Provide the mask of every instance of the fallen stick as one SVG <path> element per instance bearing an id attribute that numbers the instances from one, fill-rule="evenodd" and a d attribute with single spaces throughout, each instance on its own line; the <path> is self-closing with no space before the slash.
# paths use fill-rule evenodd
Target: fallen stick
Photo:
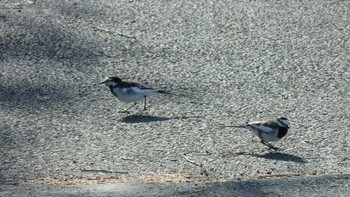
<path id="1" fill-rule="evenodd" d="M 187 158 L 185 154 L 184 156 L 183 156 L 185 160 L 192 164 L 202 167 L 202 164 L 200 164 Z"/>
<path id="2" fill-rule="evenodd" d="M 127 174 L 130 172 L 122 171 L 114 171 L 104 170 L 90 169 L 91 170 L 85 169 L 81 169 L 82 172 L 96 172 L 111 173 L 118 173 L 123 174 Z"/>
<path id="3" fill-rule="evenodd" d="M 94 26 L 91 27 L 97 30 L 109 33 L 114 33 L 118 35 L 123 37 L 135 39 L 136 38 L 135 36 L 131 36 L 123 34 L 119 32 L 110 30 L 107 29 Z"/>

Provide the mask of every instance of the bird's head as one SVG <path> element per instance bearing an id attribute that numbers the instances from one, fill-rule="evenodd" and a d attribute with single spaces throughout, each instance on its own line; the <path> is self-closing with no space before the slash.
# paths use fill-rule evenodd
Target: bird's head
<path id="1" fill-rule="evenodd" d="M 289 128 L 289 122 L 287 118 L 283 117 L 277 119 L 277 124 L 280 126 L 284 127 Z"/>
<path id="2" fill-rule="evenodd" d="M 121 81 L 123 80 L 118 77 L 108 77 L 102 82 L 100 83 L 103 84 L 104 84 L 108 86 L 114 86 L 121 82 L 123 82 Z"/>

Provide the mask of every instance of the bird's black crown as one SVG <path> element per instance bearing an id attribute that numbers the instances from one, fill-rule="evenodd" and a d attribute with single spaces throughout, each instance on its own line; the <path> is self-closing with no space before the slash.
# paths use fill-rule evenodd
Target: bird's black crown
<path id="1" fill-rule="evenodd" d="M 116 77 L 110 77 L 110 80 L 118 83 L 122 82 L 122 79 L 118 77 L 114 76 Z"/>

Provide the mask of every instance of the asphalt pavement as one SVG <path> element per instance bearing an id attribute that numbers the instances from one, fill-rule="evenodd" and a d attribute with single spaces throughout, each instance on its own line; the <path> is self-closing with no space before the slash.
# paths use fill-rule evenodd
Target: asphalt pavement
<path id="1" fill-rule="evenodd" d="M 349 196 L 350 152 L 349 118 L 350 112 L 350 1 L 188 1 L 57 1 L 1 0 L 0 8 L 0 195 L 79 195 L 80 188 L 93 188 L 91 195 L 112 195 L 115 190 L 125 191 L 122 195 L 140 195 L 144 191 L 150 196 L 163 196 L 156 191 L 167 191 L 164 195 L 194 196 L 198 194 L 218 195 L 263 194 L 259 192 L 268 185 L 265 195 L 300 196 L 316 194 L 326 196 L 332 192 L 339 196 Z M 159 95 L 148 98 L 148 110 L 142 113 L 142 103 L 132 109 L 130 115 L 117 112 L 130 106 L 117 100 L 105 86 L 98 84 L 107 76 L 118 76 L 126 80 L 169 91 L 175 95 Z M 291 130 L 284 139 L 272 144 L 281 149 L 276 152 L 268 150 L 254 135 L 243 129 L 221 128 L 217 125 L 239 124 L 254 120 L 274 119 L 282 116 L 290 118 Z M 67 183 L 72 192 L 64 193 Z M 135 185 L 146 190 L 132 189 Z M 34 193 L 40 190 L 48 193 Z M 103 193 L 103 188 L 111 188 Z"/>
<path id="2" fill-rule="evenodd" d="M 346 197 L 350 192 L 349 186 L 350 180 L 350 175 L 338 175 L 334 176 L 326 175 L 310 177 L 285 178 L 272 180 L 256 180 L 234 181 L 220 182 L 198 183 L 134 183 L 102 184 L 57 185 L 37 184 L 4 185 L 0 191 L 0 196 L 7 196 L 11 195 L 16 196 L 238 196 L 242 197 L 261 196 L 269 196 L 273 197 L 278 196 L 329 196 Z"/>

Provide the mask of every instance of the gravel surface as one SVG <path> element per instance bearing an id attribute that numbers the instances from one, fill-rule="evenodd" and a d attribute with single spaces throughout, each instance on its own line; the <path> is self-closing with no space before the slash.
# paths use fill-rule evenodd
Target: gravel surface
<path id="1" fill-rule="evenodd" d="M 48 180 L 115 179 L 121 182 L 136 180 L 161 182 L 208 181 L 250 179 L 274 176 L 296 176 L 350 173 L 350 136 L 348 131 L 350 120 L 350 1 L 209 1 L 82 1 L 78 0 L 70 1 L 5 1 L 0 2 L 0 179 L 1 183 Z M 114 76 L 167 90 L 179 96 L 154 96 L 149 99 L 149 110 L 140 116 L 142 105 L 134 108 L 132 114 L 121 114 L 117 111 L 128 107 L 112 96 L 107 87 L 98 84 L 107 76 Z M 277 118 L 282 116 L 289 117 L 291 124 L 291 131 L 282 141 L 273 144 L 283 150 L 271 153 L 249 132 L 241 129 L 219 128 L 218 124 L 237 124 L 252 120 Z"/>
<path id="2" fill-rule="evenodd" d="M 7 196 L 11 195 L 16 196 L 153 196 L 192 196 L 231 196 L 247 197 L 258 196 L 268 197 L 285 196 L 303 196 L 316 197 L 325 196 L 348 197 L 350 194 L 350 175 L 338 175 L 334 176 L 326 175 L 318 176 L 303 178 L 286 178 L 274 180 L 256 180 L 234 181 L 211 183 L 183 183 L 179 184 L 171 183 L 163 183 L 159 184 L 153 183 L 131 183 L 109 184 L 79 185 L 31 185 L 23 184 L 15 186 L 11 185 L 5 185 L 0 188 L 0 196 Z"/>

